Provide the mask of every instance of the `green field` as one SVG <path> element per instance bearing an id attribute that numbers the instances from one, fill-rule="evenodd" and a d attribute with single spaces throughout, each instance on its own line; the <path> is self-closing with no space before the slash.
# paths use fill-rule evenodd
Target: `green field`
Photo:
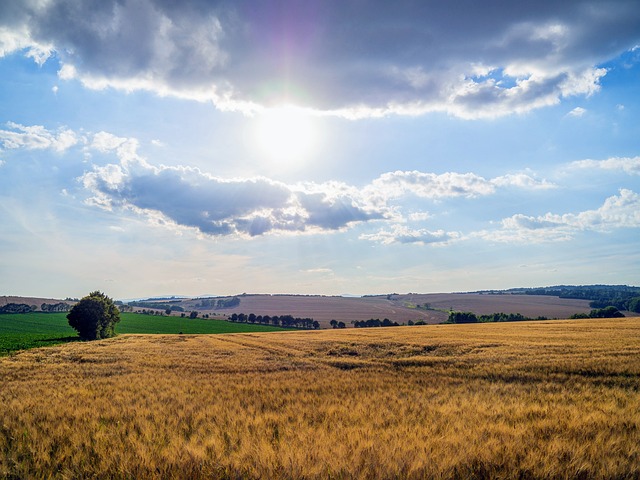
<path id="1" fill-rule="evenodd" d="M 68 325 L 66 313 L 30 313 L 26 314 L 12 314 L 0 315 L 0 357 L 15 351 L 80 340 L 77 336 L 77 332 Z M 193 319 L 179 317 L 153 316 L 131 313 L 121 313 L 121 322 L 116 325 L 116 332 L 120 334 L 212 334 L 250 332 L 281 331 L 281 328 L 249 324 L 241 324 L 218 320 L 197 318 Z"/>

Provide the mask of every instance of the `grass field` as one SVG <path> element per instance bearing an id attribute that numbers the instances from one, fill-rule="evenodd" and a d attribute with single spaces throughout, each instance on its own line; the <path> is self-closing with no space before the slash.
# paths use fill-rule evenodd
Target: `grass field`
<path id="1" fill-rule="evenodd" d="M 24 352 L 0 359 L 0 478 L 277 478 L 367 478 L 639 478 L 640 466 L 640 318 L 619 319 L 360 329 L 221 335 L 126 335 L 98 342 L 79 342 Z"/>
<path id="2" fill-rule="evenodd" d="M 78 340 L 77 332 L 69 326 L 65 313 L 32 313 L 28 314 L 0 315 L 0 356 L 4 356 L 14 351 L 69 342 Z M 121 313 L 121 322 L 117 324 L 116 329 L 117 334 L 177 334 L 181 332 L 185 334 L 208 334 L 250 332 L 281 331 L 281 328 L 247 324 L 237 324 L 229 322 L 211 319 L 151 316 L 132 313 Z"/>

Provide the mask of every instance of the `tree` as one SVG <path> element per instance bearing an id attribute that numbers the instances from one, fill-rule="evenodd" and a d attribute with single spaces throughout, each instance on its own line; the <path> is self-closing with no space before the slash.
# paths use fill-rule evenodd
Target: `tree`
<path id="1" fill-rule="evenodd" d="M 194 319 L 197 318 L 198 314 L 198 312 L 196 311 L 192 311 L 189 316 L 190 319 Z"/>
<path id="2" fill-rule="evenodd" d="M 96 340 L 115 336 L 115 324 L 120 321 L 120 313 L 113 300 L 103 293 L 99 291 L 94 291 L 80 300 L 71 310 L 67 316 L 68 321 L 70 326 L 76 330 L 81 338 L 85 340 Z"/>
<path id="3" fill-rule="evenodd" d="M 338 322 L 334 319 L 333 318 L 330 322 L 330 324 L 334 329 L 337 328 Z"/>
<path id="4" fill-rule="evenodd" d="M 626 316 L 620 312 L 615 306 L 609 306 L 599 309 L 592 309 L 589 315 L 592 318 L 621 318 Z"/>
<path id="5" fill-rule="evenodd" d="M 459 312 L 451 311 L 449 316 L 448 323 L 456 323 L 458 324 L 463 323 L 477 323 L 478 319 L 476 315 L 470 312 Z"/>
<path id="6" fill-rule="evenodd" d="M 640 313 L 640 297 L 634 297 L 629 301 L 627 309 L 632 312 L 636 313 Z"/>

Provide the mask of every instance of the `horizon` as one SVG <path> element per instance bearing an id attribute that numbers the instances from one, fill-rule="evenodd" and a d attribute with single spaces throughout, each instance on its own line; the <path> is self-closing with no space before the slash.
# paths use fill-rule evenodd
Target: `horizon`
<path id="1" fill-rule="evenodd" d="M 395 5 L 380 1 L 336 4 L 324 2 L 182 2 L 178 5 L 156 0 L 107 0 L 98 7 L 77 1 L 49 0 L 0 7 L 0 291 L 30 298 L 81 297 L 98 288 L 114 298 L 150 298 L 160 292 L 183 291 L 192 299 L 204 290 L 230 296 L 242 291 L 302 295 L 379 295 L 371 292 L 469 292 L 557 285 L 640 285 L 640 5 L 618 0 L 600 4 L 579 0 L 568 5 L 550 2 L 513 6 L 498 2 L 447 4 L 429 1 Z"/>

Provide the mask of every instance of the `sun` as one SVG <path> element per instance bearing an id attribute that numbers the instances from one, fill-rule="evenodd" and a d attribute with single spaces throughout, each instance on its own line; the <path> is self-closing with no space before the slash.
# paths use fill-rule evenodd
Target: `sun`
<path id="1" fill-rule="evenodd" d="M 260 154 L 266 156 L 268 160 L 277 164 L 290 165 L 307 160 L 316 147 L 317 139 L 317 128 L 315 124 L 313 115 L 303 109 L 292 106 L 283 106 L 264 110 L 257 119 L 256 142 Z"/>

